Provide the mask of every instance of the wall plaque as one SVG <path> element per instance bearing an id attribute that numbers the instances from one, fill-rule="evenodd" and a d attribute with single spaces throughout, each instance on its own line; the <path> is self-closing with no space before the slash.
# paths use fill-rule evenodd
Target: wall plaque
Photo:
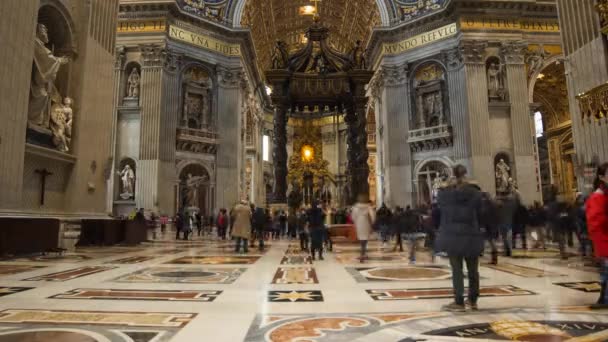
<path id="1" fill-rule="evenodd" d="M 204 48 L 211 51 L 218 52 L 224 55 L 233 57 L 234 56 L 241 56 L 241 49 L 239 44 L 233 44 L 221 41 L 206 35 L 191 32 L 177 26 L 171 25 L 169 28 L 169 37 L 173 39 L 187 43 L 195 46 Z"/>
<path id="2" fill-rule="evenodd" d="M 560 33 L 559 23 L 558 23 L 557 19 L 532 18 L 507 18 L 475 17 L 462 17 L 460 20 L 460 27 L 462 31 L 475 30 L 488 31 L 488 30 L 511 31 L 538 32 L 551 32 Z"/>
<path id="3" fill-rule="evenodd" d="M 166 23 L 164 19 L 153 19 L 149 20 L 135 20 L 119 21 L 117 24 L 117 34 L 140 33 L 151 33 L 158 32 L 156 33 L 164 32 L 166 28 Z"/>
<path id="4" fill-rule="evenodd" d="M 412 49 L 420 47 L 454 36 L 458 33 L 457 24 L 453 23 L 434 30 L 423 33 L 406 39 L 395 43 L 384 43 L 382 47 L 382 55 L 396 55 Z"/>

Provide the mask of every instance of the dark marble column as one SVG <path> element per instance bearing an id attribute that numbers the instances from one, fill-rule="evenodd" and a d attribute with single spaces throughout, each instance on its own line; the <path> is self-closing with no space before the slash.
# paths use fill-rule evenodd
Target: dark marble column
<path id="1" fill-rule="evenodd" d="M 273 201 L 275 203 L 286 203 L 287 181 L 287 117 L 286 106 L 279 104 L 275 107 L 274 118 L 274 140 L 273 153 L 274 173 L 275 179 Z"/>
<path id="2" fill-rule="evenodd" d="M 369 195 L 369 185 L 368 181 L 369 171 L 368 159 L 369 155 L 367 147 L 367 137 L 365 109 L 366 97 L 355 96 L 346 100 L 346 110 L 345 121 L 348 125 L 347 134 L 347 153 L 348 161 L 346 173 L 347 177 L 349 193 L 349 202 L 354 203 L 358 195 L 362 194 Z"/>

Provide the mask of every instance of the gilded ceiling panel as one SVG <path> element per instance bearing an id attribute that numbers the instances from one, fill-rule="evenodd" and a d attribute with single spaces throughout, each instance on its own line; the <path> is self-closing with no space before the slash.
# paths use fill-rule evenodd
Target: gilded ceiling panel
<path id="1" fill-rule="evenodd" d="M 271 56 L 275 42 L 280 39 L 287 43 L 291 51 L 296 50 L 304 46 L 306 42 L 304 33 L 311 23 L 313 18 L 310 11 L 314 9 L 314 0 L 249 0 L 245 7 L 240 25 L 251 28 L 259 66 L 264 70 L 269 69 L 271 62 Z M 347 52 L 352 48 L 357 40 L 361 40 L 365 45 L 374 27 L 380 25 L 380 17 L 376 0 L 321 0 L 318 4 L 320 18 L 322 24 L 330 29 L 329 43 L 338 51 Z"/>
<path id="2" fill-rule="evenodd" d="M 569 108 L 568 94 L 564 64 L 562 63 L 553 63 L 543 69 L 536 82 L 534 88 L 533 101 L 542 104 L 541 111 L 544 115 L 545 130 L 549 130 L 554 128 L 571 119 Z"/>

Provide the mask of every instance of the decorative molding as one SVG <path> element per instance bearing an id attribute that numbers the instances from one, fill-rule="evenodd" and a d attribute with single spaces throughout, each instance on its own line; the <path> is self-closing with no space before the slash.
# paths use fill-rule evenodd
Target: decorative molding
<path id="1" fill-rule="evenodd" d="M 164 62 L 164 67 L 166 71 L 171 72 L 175 72 L 180 69 L 181 66 L 183 62 L 184 54 L 182 53 L 176 53 L 175 51 L 171 50 L 167 50 Z"/>
<path id="2" fill-rule="evenodd" d="M 608 0 L 598 0 L 596 5 L 595 6 L 596 10 L 598 13 L 600 20 L 601 29 L 602 33 L 608 35 Z"/>
<path id="3" fill-rule="evenodd" d="M 162 67 L 164 63 L 166 52 L 164 48 L 158 45 L 152 44 L 147 44 L 143 45 L 139 45 L 142 53 L 142 67 Z"/>
<path id="4" fill-rule="evenodd" d="M 448 71 L 460 69 L 464 64 L 464 58 L 460 47 L 454 47 L 456 48 L 449 49 L 442 52 L 445 65 Z"/>
<path id="5" fill-rule="evenodd" d="M 503 42 L 501 46 L 501 54 L 503 55 L 505 64 L 521 64 L 523 65 L 525 61 L 525 57 L 528 51 L 528 43 L 521 41 L 511 41 L 509 42 Z"/>
<path id="6" fill-rule="evenodd" d="M 406 64 L 395 66 L 382 66 L 381 70 L 382 74 L 379 85 L 382 86 L 394 87 L 401 86 L 407 83 L 408 79 L 408 65 Z"/>
<path id="7" fill-rule="evenodd" d="M 224 66 L 218 65 L 216 70 L 218 77 L 218 82 L 221 87 L 228 88 L 237 88 L 242 87 L 244 80 L 244 73 L 242 67 L 233 68 L 229 68 Z"/>
<path id="8" fill-rule="evenodd" d="M 117 46 L 115 50 L 115 69 L 123 69 L 125 65 L 126 57 L 126 48 L 123 46 Z"/>
<path id="9" fill-rule="evenodd" d="M 488 45 L 487 41 L 462 41 L 460 47 L 461 56 L 465 64 L 485 64 L 485 59 L 486 49 Z"/>
<path id="10" fill-rule="evenodd" d="M 597 87 L 585 93 L 577 95 L 576 98 L 578 101 L 583 121 L 592 122 L 592 117 L 597 122 L 601 124 L 601 120 L 608 121 L 608 116 L 606 113 L 606 108 L 608 108 L 608 83 Z"/>

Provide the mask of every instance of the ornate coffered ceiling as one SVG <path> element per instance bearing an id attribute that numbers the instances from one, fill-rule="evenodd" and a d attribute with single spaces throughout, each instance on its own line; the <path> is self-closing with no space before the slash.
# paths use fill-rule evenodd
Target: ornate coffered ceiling
<path id="1" fill-rule="evenodd" d="M 270 67 L 273 48 L 277 40 L 282 40 L 287 43 L 290 51 L 296 50 L 304 46 L 306 42 L 304 33 L 311 24 L 313 19 L 313 15 L 304 15 L 300 13 L 304 6 L 313 6 L 308 9 L 314 8 L 314 2 L 306 0 L 250 0 L 246 3 L 240 25 L 251 29 L 260 68 L 266 70 Z M 347 52 L 354 46 L 357 40 L 367 42 L 373 28 L 380 24 L 380 17 L 376 0 L 321 0 L 319 4 L 319 12 L 322 24 L 330 29 L 329 43 L 338 51 Z"/>

